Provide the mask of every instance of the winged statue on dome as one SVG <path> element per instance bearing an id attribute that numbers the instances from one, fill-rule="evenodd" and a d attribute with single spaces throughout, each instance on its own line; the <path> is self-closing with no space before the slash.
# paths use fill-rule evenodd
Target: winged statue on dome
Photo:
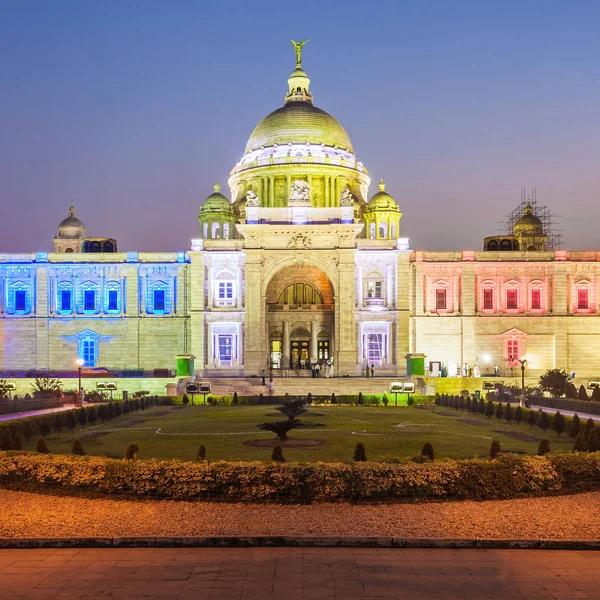
<path id="1" fill-rule="evenodd" d="M 296 56 L 296 67 L 301 69 L 302 63 L 302 56 L 301 58 L 303 46 L 311 40 L 306 40 L 298 41 L 290 40 L 294 48 Z"/>

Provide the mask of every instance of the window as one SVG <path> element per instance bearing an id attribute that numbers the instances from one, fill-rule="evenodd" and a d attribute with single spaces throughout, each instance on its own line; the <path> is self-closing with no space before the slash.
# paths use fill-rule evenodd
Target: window
<path id="1" fill-rule="evenodd" d="M 541 310 L 541 290 L 539 289 L 532 289 L 531 292 L 531 309 L 534 310 Z"/>
<path id="2" fill-rule="evenodd" d="M 26 290 L 15 290 L 14 295 L 15 311 L 25 312 L 27 308 L 27 297 Z"/>
<path id="3" fill-rule="evenodd" d="M 215 222 L 216 223 L 212 223 L 212 239 L 218 239 L 220 236 L 220 224 Z"/>
<path id="4" fill-rule="evenodd" d="M 323 305 L 323 296 L 318 290 L 309 284 L 293 284 L 284 289 L 280 295 L 277 303 L 281 305 L 310 305 L 314 304 L 319 305 Z"/>
<path id="5" fill-rule="evenodd" d="M 383 334 L 367 334 L 364 341 L 365 345 L 365 354 L 368 361 L 381 361 L 383 354 Z"/>
<path id="6" fill-rule="evenodd" d="M 93 367 L 96 365 L 97 347 L 97 341 L 93 339 L 87 339 L 81 340 L 81 357 L 84 362 L 84 366 L 89 367 Z"/>
<path id="7" fill-rule="evenodd" d="M 112 311 L 119 311 L 118 294 L 118 290 L 114 290 L 110 289 L 112 290 L 108 290 L 107 310 Z"/>
<path id="8" fill-rule="evenodd" d="M 96 305 L 96 294 L 95 290 L 84 290 L 84 311 L 95 311 Z"/>
<path id="9" fill-rule="evenodd" d="M 375 239 L 376 237 L 376 227 L 375 223 L 371 223 L 369 229 L 369 235 L 370 239 Z"/>
<path id="10" fill-rule="evenodd" d="M 230 227 L 228 223 L 225 223 L 223 226 L 223 238 L 225 239 L 229 239 L 230 235 Z"/>
<path id="11" fill-rule="evenodd" d="M 59 310 L 62 312 L 66 312 L 68 313 L 72 311 L 72 299 L 71 290 L 61 290 L 60 293 Z"/>
<path id="12" fill-rule="evenodd" d="M 208 223 L 204 223 L 203 226 L 203 237 L 204 239 L 208 239 Z"/>
<path id="13" fill-rule="evenodd" d="M 483 291 L 483 310 L 494 310 L 494 300 L 493 289 L 489 288 L 485 288 Z"/>
<path id="14" fill-rule="evenodd" d="M 506 293 L 506 308 L 509 310 L 513 310 L 518 308 L 518 291 L 515 289 L 508 289 Z"/>
<path id="15" fill-rule="evenodd" d="M 507 357 L 509 366 L 517 366 L 521 364 L 517 360 L 521 357 L 521 347 L 520 340 L 514 338 L 507 340 Z"/>
<path id="16" fill-rule="evenodd" d="M 218 297 L 220 300 L 233 299 L 233 282 L 222 281 L 218 283 Z"/>
<path id="17" fill-rule="evenodd" d="M 233 336 L 230 334 L 219 334 L 218 337 L 218 355 L 219 361 L 232 361 L 233 340 Z"/>
<path id="18" fill-rule="evenodd" d="M 390 237 L 393 239 L 397 238 L 396 237 L 396 227 L 394 222 L 393 224 L 392 222 L 390 231 L 391 231 Z"/>
<path id="19" fill-rule="evenodd" d="M 579 288 L 577 291 L 577 308 L 580 310 L 585 310 L 589 309 L 589 298 L 588 289 L 584 288 Z"/>
<path id="20" fill-rule="evenodd" d="M 165 311 L 165 290 L 159 289 L 161 290 L 154 290 L 153 299 L 153 307 L 155 312 Z"/>
<path id="21" fill-rule="evenodd" d="M 436 310 L 446 310 L 447 306 L 446 289 L 441 289 L 437 288 L 436 291 Z"/>
<path id="22" fill-rule="evenodd" d="M 387 224 L 385 223 L 380 223 L 379 228 L 379 237 L 383 239 L 387 238 Z"/>
<path id="23" fill-rule="evenodd" d="M 367 281 L 367 298 L 382 298 L 382 281 Z"/>

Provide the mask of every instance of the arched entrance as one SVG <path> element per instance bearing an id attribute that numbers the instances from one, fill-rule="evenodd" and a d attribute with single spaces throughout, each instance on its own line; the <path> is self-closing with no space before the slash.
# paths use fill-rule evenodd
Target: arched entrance
<path id="1" fill-rule="evenodd" d="M 291 370 L 300 373 L 310 370 L 315 363 L 319 363 L 322 368 L 330 364 L 333 359 L 334 333 L 334 299 L 333 286 L 325 274 L 315 267 L 304 264 L 297 264 L 283 268 L 270 280 L 266 293 L 266 319 L 268 348 L 266 348 L 267 365 L 269 369 Z"/>

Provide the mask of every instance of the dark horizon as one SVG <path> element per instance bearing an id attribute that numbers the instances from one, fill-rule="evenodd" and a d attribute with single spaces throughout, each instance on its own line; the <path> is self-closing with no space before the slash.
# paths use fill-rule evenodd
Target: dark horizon
<path id="1" fill-rule="evenodd" d="M 600 7 L 592 2 L 577 3 L 577 10 L 561 3 L 509 2 L 499 7 L 485 7 L 476 2 L 430 5 L 374 3 L 368 7 L 351 1 L 337 6 L 311 3 L 274 10 L 235 2 L 206 8 L 182 0 L 171 5 L 148 1 L 143 11 L 114 2 L 82 5 L 68 0 L 57 5 L 8 1 L 0 7 L 0 64 L 2 68 L 0 178 L 3 217 L 0 227 L 0 252 L 50 251 L 58 223 L 66 216 L 72 198 L 90 236 L 116 237 L 120 250 L 161 251 L 190 249 L 190 238 L 199 237 L 197 211 L 219 178 L 228 197 L 227 179 L 256 123 L 281 105 L 295 61 L 289 38 L 311 39 L 303 54 L 316 106 L 332 114 L 347 130 L 359 160 L 370 170 L 372 196 L 381 177 L 403 212 L 400 234 L 419 250 L 481 250 L 483 237 L 497 234 L 506 215 L 520 203 L 521 188 L 537 188 L 537 201 L 559 215 L 564 248 L 592 250 L 599 246 L 594 234 L 600 176 L 596 164 L 600 134 L 597 107 L 600 48 L 595 29 Z M 341 34 L 332 33 L 330 24 L 335 21 Z M 347 35 L 359 25 L 361 35 Z"/>

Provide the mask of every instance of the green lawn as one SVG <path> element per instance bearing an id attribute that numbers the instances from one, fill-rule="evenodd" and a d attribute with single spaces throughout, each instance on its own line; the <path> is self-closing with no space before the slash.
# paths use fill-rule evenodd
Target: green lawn
<path id="1" fill-rule="evenodd" d="M 553 432 L 516 424 L 437 407 L 360 407 L 316 406 L 312 410 L 323 415 L 302 419 L 311 423 L 322 423 L 326 427 L 314 429 L 295 429 L 289 433 L 291 439 L 324 439 L 325 445 L 308 448 L 283 448 L 287 461 L 351 461 L 356 442 L 364 442 L 369 460 L 418 455 L 426 440 L 432 443 L 437 457 L 461 458 L 488 455 L 492 437 L 499 440 L 503 451 L 536 454 L 539 439 L 549 438 L 552 450 L 570 451 L 574 441 L 565 434 L 559 437 Z M 82 429 L 78 426 L 74 433 L 65 430 L 59 435 L 53 433 L 48 436 L 47 442 L 51 452 L 69 453 L 75 436 L 79 435 L 87 454 L 122 458 L 129 442 L 138 442 L 141 458 L 177 458 L 194 461 L 200 444 L 206 445 L 208 460 L 264 460 L 270 458 L 271 449 L 245 446 L 242 441 L 274 438 L 273 433 L 257 430 L 256 423 L 280 420 L 272 406 L 213 407 L 209 406 L 173 406 L 153 408 Z M 23 449 L 34 449 L 37 439 L 33 439 Z"/>

